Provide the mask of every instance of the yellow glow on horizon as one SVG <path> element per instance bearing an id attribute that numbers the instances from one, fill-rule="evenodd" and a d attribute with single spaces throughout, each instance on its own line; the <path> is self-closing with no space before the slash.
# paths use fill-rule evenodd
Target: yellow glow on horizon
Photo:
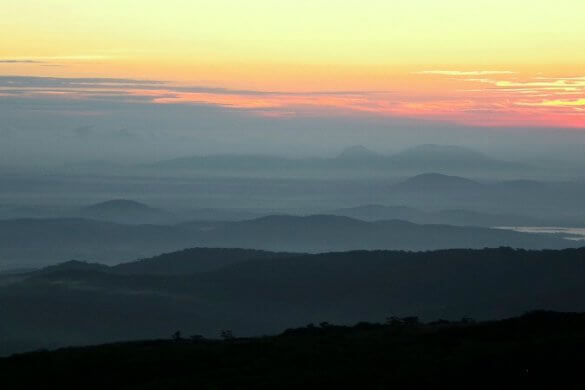
<path id="1" fill-rule="evenodd" d="M 375 91 L 392 93 L 402 98 L 395 100 L 395 107 L 386 107 L 384 102 L 375 102 L 373 111 L 409 115 L 424 115 L 429 112 L 450 111 L 449 103 L 466 118 L 478 105 L 468 103 L 489 95 L 487 106 L 507 107 L 512 116 L 519 105 L 552 102 L 540 106 L 569 110 L 571 124 L 584 122 L 576 118 L 581 105 L 561 102 L 580 102 L 584 95 L 585 86 L 574 79 L 585 76 L 585 0 L 536 1 L 532 0 L 277 0 L 216 0 L 212 1 L 166 0 L 104 0 L 93 2 L 74 0 L 2 0 L 0 4 L 0 75 L 18 75 L 68 77 L 103 77 L 163 80 L 176 84 L 278 92 L 345 91 Z M 220 104 L 229 100 L 250 108 L 267 102 L 206 96 L 204 100 Z M 330 99 L 321 103 L 347 108 L 346 100 Z M 183 95 L 167 101 L 189 101 L 189 96 Z M 272 99 L 269 104 L 286 104 Z M 564 113 L 555 113 L 554 118 L 560 118 Z"/>
<path id="2" fill-rule="evenodd" d="M 256 62 L 374 64 L 447 64 L 470 63 L 489 65 L 505 63 L 522 64 L 538 62 L 553 63 L 585 62 L 585 22 L 585 3 L 581 0 L 562 0 L 554 2 L 536 2 L 532 0 L 479 0 L 475 1 L 397 0 L 340 1 L 326 0 L 256 0 L 244 2 L 239 0 L 194 1 L 178 0 L 128 0 L 89 2 L 73 0 L 3 0 L 2 5 L 2 34 L 7 37 L 0 47 L 0 57 L 109 55 L 116 59 L 134 58 L 149 61 L 170 59 L 180 64 L 202 62 Z"/>

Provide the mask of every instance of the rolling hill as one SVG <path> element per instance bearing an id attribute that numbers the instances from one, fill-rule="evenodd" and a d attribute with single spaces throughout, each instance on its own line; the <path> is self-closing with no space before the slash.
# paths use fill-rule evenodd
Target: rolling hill
<path id="1" fill-rule="evenodd" d="M 4 275 L 0 279 L 0 354 L 59 346 L 166 337 L 177 330 L 211 337 L 228 328 L 239 337 L 275 333 L 287 328 L 322 322 L 349 324 L 361 321 L 381 321 L 390 316 L 418 316 L 425 321 L 441 318 L 449 320 L 471 317 L 479 320 L 504 318 L 535 309 L 567 311 L 585 311 L 585 249 L 533 251 L 500 248 L 477 250 L 447 250 L 427 252 L 371 251 L 294 255 L 219 249 L 194 249 L 115 267 L 71 262 L 34 272 Z"/>
<path id="2" fill-rule="evenodd" d="M 521 233 L 496 229 L 442 225 L 419 225 L 399 220 L 367 222 L 345 217 L 326 215 L 315 215 L 306 217 L 284 216 L 271 216 L 237 222 L 193 222 L 174 225 L 128 225 L 82 219 L 24 219 L 0 221 L 0 266 L 18 268 L 52 264 L 73 259 L 115 264 L 134 258 L 146 257 L 194 246 L 258 249 L 274 251 L 303 252 L 319 252 L 364 249 L 428 250 L 454 248 L 477 248 L 506 246 L 529 249 L 559 249 L 577 246 L 575 242 L 563 239 L 557 235 Z"/>

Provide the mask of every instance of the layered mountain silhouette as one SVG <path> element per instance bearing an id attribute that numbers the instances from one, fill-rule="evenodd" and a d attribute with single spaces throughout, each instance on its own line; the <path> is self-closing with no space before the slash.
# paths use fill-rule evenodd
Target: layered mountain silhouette
<path id="1" fill-rule="evenodd" d="M 308 174 L 312 171 L 338 173 L 341 168 L 347 174 L 358 171 L 368 175 L 374 173 L 381 174 L 390 172 L 399 173 L 418 173 L 438 170 L 459 173 L 501 172 L 505 170 L 509 172 L 528 170 L 531 168 L 521 164 L 502 161 L 489 157 L 472 149 L 457 146 L 439 145 L 420 145 L 395 154 L 385 155 L 379 154 L 361 145 L 355 145 L 346 148 L 338 155 L 332 158 L 287 158 L 264 155 L 225 155 L 193 156 L 162 161 L 143 167 L 151 169 L 190 171 L 212 171 L 216 173 L 244 172 L 248 170 L 255 170 L 263 172 Z"/>
<path id="2" fill-rule="evenodd" d="M 96 261 L 112 264 L 139 257 L 145 257 L 193 246 L 260 249 L 275 251 L 304 252 L 318 252 L 367 249 L 427 250 L 453 248 L 478 248 L 507 246 L 530 249 L 556 249 L 577 246 L 577 242 L 563 239 L 560 235 L 522 233 L 497 229 L 443 225 L 421 225 L 399 220 L 368 222 L 347 217 L 328 215 L 316 215 L 304 217 L 276 215 L 249 220 L 232 222 L 192 222 L 173 225 L 129 225 L 83 219 L 21 219 L 0 221 L 0 258 L 4 267 L 18 268 L 59 262 L 69 259 Z"/>
<path id="3" fill-rule="evenodd" d="M 485 180 L 479 181 L 456 175 L 448 175 L 436 173 L 425 173 L 407 178 L 400 182 L 388 185 L 385 203 L 405 205 L 410 207 L 439 210 L 468 210 L 474 212 L 493 214 L 522 214 L 539 219 L 555 220 L 564 225 L 583 224 L 583 217 L 580 211 L 585 204 L 585 186 L 577 181 L 542 182 L 530 180 L 507 180 L 491 181 Z"/>
<path id="4" fill-rule="evenodd" d="M 0 311 L 2 318 L 0 333 L 0 354 L 59 346 L 166 337 L 178 329 L 188 334 L 217 336 L 220 330 L 229 329 L 239 336 L 257 335 L 279 332 L 287 328 L 322 322 L 350 324 L 360 321 L 381 321 L 392 316 L 419 316 L 421 320 L 473 318 L 480 320 L 508 317 L 535 309 L 570 311 L 585 311 L 585 249 L 531 251 L 503 248 L 476 250 L 445 250 L 428 252 L 376 251 L 358 251 L 309 255 L 237 250 L 196 248 L 112 267 L 72 262 L 30 273 L 0 275 Z"/>
<path id="5" fill-rule="evenodd" d="M 214 271 L 229 265 L 249 260 L 276 259 L 298 256 L 297 254 L 282 252 L 273 252 L 249 249 L 209 248 L 192 248 L 179 251 L 173 252 L 110 267 L 108 271 L 120 274 L 168 275 L 185 275 L 202 272 Z M 83 267 L 92 267 L 96 264 L 74 262 L 78 265 L 84 263 Z"/>

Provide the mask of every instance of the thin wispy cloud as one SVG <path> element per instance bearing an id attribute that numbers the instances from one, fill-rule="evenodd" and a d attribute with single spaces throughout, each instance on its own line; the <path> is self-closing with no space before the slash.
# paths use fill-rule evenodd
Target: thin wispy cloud
<path id="1" fill-rule="evenodd" d="M 441 75 L 450 76 L 472 76 L 493 75 L 508 75 L 513 74 L 516 72 L 508 71 L 481 70 L 464 71 L 456 70 L 427 70 L 425 71 L 415 72 L 415 74 Z"/>
<path id="2" fill-rule="evenodd" d="M 11 57 L 0 60 L 1 61 L 6 61 L 8 62 L 13 61 L 16 63 L 40 63 L 58 60 L 63 60 L 67 61 L 72 60 L 79 60 L 84 61 L 113 59 L 117 56 L 110 55 L 106 55 L 98 54 L 100 55 L 90 54 L 82 54 L 80 55 L 70 55 L 48 56 L 28 56 L 24 59 Z"/>
<path id="3" fill-rule="evenodd" d="M 100 87 L 104 86 L 123 87 L 131 85 L 158 86 L 167 83 L 164 81 L 122 78 L 78 78 L 56 77 L 21 76 L 0 76 L 0 87 L 29 87 L 33 88 L 38 87 L 48 88 L 55 87 Z"/>
<path id="4" fill-rule="evenodd" d="M 526 79 L 521 82 L 508 74 L 490 77 L 453 79 L 451 75 L 443 75 L 447 81 L 459 86 L 463 83 L 474 83 L 488 86 L 484 88 L 454 88 L 452 96 L 448 98 L 423 92 L 417 93 L 410 90 L 382 91 L 334 91 L 282 92 L 235 89 L 201 86 L 177 85 L 166 81 L 123 78 L 71 78 L 15 76 L 0 76 L 0 94 L 5 98 L 12 96 L 22 99 L 27 97 L 49 99 L 53 97 L 80 100 L 122 102 L 140 104 L 208 106 L 245 112 L 253 116 L 272 118 L 354 115 L 385 116 L 443 121 L 475 126 L 521 126 L 525 125 L 544 126 L 585 127 L 585 119 L 582 114 L 584 78 L 579 77 Z"/>
<path id="5" fill-rule="evenodd" d="M 531 106 L 535 106 L 564 107 L 562 106 L 569 107 L 578 107 L 585 106 L 585 98 L 580 99 L 572 100 L 560 100 L 562 99 L 554 100 L 546 100 L 539 102 L 521 102 L 517 103 L 518 105 Z"/>
<path id="6" fill-rule="evenodd" d="M 0 64 L 44 64 L 47 62 L 37 60 L 25 59 L 0 59 Z"/>

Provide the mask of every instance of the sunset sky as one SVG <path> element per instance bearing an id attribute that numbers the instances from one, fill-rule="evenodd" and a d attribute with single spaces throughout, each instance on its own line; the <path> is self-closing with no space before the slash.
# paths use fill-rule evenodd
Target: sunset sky
<path id="1" fill-rule="evenodd" d="M 585 0 L 536 1 L 532 0 L 393 0 L 252 0 L 248 1 L 126 0 L 79 1 L 75 0 L 0 0 L 0 97 L 6 101 L 14 98 L 27 99 L 115 100 L 160 105 L 184 104 L 213 106 L 242 111 L 254 116 L 276 118 L 339 115 L 411 118 L 473 126 L 585 128 Z"/>

